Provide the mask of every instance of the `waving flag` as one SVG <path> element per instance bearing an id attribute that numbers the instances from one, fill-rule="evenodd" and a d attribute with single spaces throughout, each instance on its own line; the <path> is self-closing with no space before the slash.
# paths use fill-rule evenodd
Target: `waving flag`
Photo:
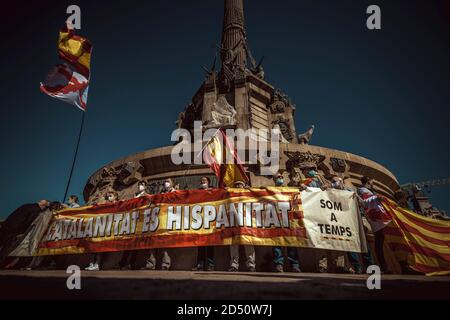
<path id="1" fill-rule="evenodd" d="M 246 174 L 241 161 L 236 151 L 228 140 L 225 133 L 221 130 L 219 130 L 207 144 L 203 152 L 203 158 L 206 164 L 208 164 L 218 178 L 220 187 L 233 187 L 234 183 L 238 181 L 241 181 L 245 183 L 249 183 L 249 179 Z M 227 152 L 232 156 L 227 159 Z"/>
<path id="2" fill-rule="evenodd" d="M 384 230 L 385 238 L 390 248 L 394 253 L 398 261 L 405 261 L 413 270 L 430 275 L 441 275 L 450 274 L 450 221 L 435 220 L 415 213 L 399 206 L 391 200 L 384 198 L 382 204 L 385 210 L 389 213 L 392 218 L 392 222 Z"/>
<path id="3" fill-rule="evenodd" d="M 358 193 L 363 201 L 366 215 L 367 219 L 371 226 L 373 232 L 376 232 L 384 228 L 391 222 L 392 218 L 391 216 L 382 205 L 383 197 L 379 195 L 375 194 L 370 190 L 364 187 L 358 189 Z"/>
<path id="4" fill-rule="evenodd" d="M 207 144 L 203 152 L 203 159 L 207 165 L 209 165 L 212 170 L 219 179 L 220 181 L 221 171 L 221 165 L 223 161 L 223 146 L 219 130 L 211 139 Z"/>
<path id="5" fill-rule="evenodd" d="M 40 90 L 44 93 L 50 96 L 76 106 L 82 110 L 86 111 L 87 98 L 89 85 L 89 80 L 79 73 L 71 69 L 70 65 L 64 64 L 59 64 L 52 69 L 46 79 L 41 85 Z"/>
<path id="6" fill-rule="evenodd" d="M 58 42 L 58 49 L 59 57 L 73 66 L 76 71 L 77 71 L 89 79 L 90 71 L 90 62 L 91 58 L 92 46 L 89 40 L 85 38 L 75 35 L 74 30 L 65 27 L 60 30 Z"/>
<path id="7" fill-rule="evenodd" d="M 90 65 L 92 46 L 88 39 L 74 35 L 74 30 L 65 27 L 59 32 L 58 47 L 59 56 L 65 63 L 56 65 L 49 73 L 44 82 L 40 86 L 40 90 L 44 93 L 52 97 L 73 105 L 86 112 L 90 75 Z"/>

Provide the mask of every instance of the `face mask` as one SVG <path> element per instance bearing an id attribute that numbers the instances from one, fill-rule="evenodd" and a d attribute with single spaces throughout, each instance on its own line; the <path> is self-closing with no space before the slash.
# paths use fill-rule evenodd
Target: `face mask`
<path id="1" fill-rule="evenodd" d="M 144 187 L 146 186 L 141 185 L 139 187 L 139 191 L 143 192 L 143 190 L 144 192 L 146 188 Z"/>
<path id="2" fill-rule="evenodd" d="M 109 201 L 113 201 L 114 200 L 114 196 L 109 196 L 108 199 Z"/>
<path id="3" fill-rule="evenodd" d="M 202 185 L 201 183 L 201 188 L 204 189 L 208 189 L 208 187 L 209 187 L 207 183 L 203 183 Z"/>
<path id="4" fill-rule="evenodd" d="M 312 170 L 308 172 L 308 176 L 312 178 L 316 177 L 317 173 L 316 171 Z"/>
<path id="5" fill-rule="evenodd" d="M 170 188 L 171 184 L 169 182 L 165 182 L 164 185 L 165 188 L 168 189 Z"/>
<path id="6" fill-rule="evenodd" d="M 332 182 L 332 187 L 338 189 L 342 188 L 341 187 L 341 184 L 338 182 Z"/>
<path id="7" fill-rule="evenodd" d="M 284 179 L 280 178 L 279 177 L 276 181 L 276 185 L 278 186 L 282 186 L 284 183 Z"/>

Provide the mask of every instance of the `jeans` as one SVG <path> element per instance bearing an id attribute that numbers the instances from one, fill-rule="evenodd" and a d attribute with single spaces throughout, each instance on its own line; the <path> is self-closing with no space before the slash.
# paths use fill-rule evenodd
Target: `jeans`
<path id="1" fill-rule="evenodd" d="M 299 259 L 298 252 L 296 247 L 287 247 L 288 260 L 290 263 L 292 267 L 298 267 L 299 265 Z M 284 265 L 284 258 L 283 251 L 281 247 L 274 247 L 273 250 L 274 260 L 274 264 L 277 265 Z"/>
<path id="2" fill-rule="evenodd" d="M 368 266 L 373 265 L 373 260 L 370 248 L 368 248 L 368 252 L 366 253 L 348 252 L 348 258 L 350 263 L 355 270 L 356 272 L 360 273 L 364 272 L 364 271 Z M 362 265 L 361 262 L 360 257 L 362 260 Z"/>

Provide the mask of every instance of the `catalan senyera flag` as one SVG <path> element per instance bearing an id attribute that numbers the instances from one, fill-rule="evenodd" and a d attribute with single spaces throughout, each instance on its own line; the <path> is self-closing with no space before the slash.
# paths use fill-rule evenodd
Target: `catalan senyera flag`
<path id="1" fill-rule="evenodd" d="M 420 215 L 399 206 L 394 202 L 388 199 L 384 198 L 382 202 L 383 206 L 392 218 L 392 222 L 384 228 L 385 240 L 390 248 L 395 254 L 397 261 L 406 262 L 413 270 L 430 275 L 443 275 L 450 274 L 450 221 L 436 220 Z"/>
<path id="2" fill-rule="evenodd" d="M 205 163 L 209 165 L 219 180 L 219 187 L 233 187 L 234 183 L 238 181 L 241 181 L 245 183 L 249 183 L 249 179 L 246 173 L 239 156 L 234 148 L 229 141 L 225 133 L 220 128 L 208 143 L 203 152 L 203 158 Z"/>
<path id="3" fill-rule="evenodd" d="M 40 90 L 44 93 L 52 97 L 73 105 L 86 112 L 90 78 L 90 65 L 92 46 L 88 39 L 75 35 L 74 30 L 70 30 L 65 26 L 60 32 L 58 42 L 58 52 L 60 57 L 64 63 L 58 64 L 51 70 L 44 81 L 40 85 Z"/>

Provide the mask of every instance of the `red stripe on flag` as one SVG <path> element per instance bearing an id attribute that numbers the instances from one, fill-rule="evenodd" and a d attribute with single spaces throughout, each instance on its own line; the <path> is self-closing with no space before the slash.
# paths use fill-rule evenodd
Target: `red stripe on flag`
<path id="1" fill-rule="evenodd" d="M 235 227 L 236 228 L 222 229 L 212 234 L 206 235 L 193 234 L 175 235 L 168 235 L 140 236 L 129 239 L 122 239 L 108 240 L 97 242 L 90 240 L 82 239 L 42 242 L 39 247 L 43 249 L 60 249 L 73 246 L 82 247 L 89 251 L 96 252 L 117 251 L 139 249 L 170 247 L 187 247 L 196 246 L 223 245 L 224 239 L 236 236 L 251 236 L 263 239 L 270 239 L 274 237 L 289 237 L 306 238 L 306 232 L 304 228 L 292 229 L 256 229 L 243 227 L 239 228 Z"/>

